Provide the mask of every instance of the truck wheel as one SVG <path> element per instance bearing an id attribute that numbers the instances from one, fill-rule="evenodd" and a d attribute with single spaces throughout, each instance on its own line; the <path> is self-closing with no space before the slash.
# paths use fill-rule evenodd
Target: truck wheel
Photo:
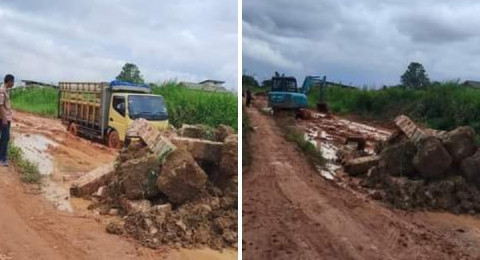
<path id="1" fill-rule="evenodd" d="M 76 136 L 78 135 L 78 132 L 77 127 L 75 123 L 71 123 L 68 128 L 68 131 L 71 135 Z"/>
<path id="2" fill-rule="evenodd" d="M 109 134 L 108 136 L 107 143 L 108 147 L 111 148 L 118 149 L 120 146 L 119 134 L 118 133 L 116 130 L 112 130 Z"/>

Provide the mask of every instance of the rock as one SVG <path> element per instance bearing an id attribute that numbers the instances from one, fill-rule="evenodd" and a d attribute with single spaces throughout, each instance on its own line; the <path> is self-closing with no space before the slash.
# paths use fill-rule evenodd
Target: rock
<path id="1" fill-rule="evenodd" d="M 120 203 L 121 207 L 126 211 L 124 212 L 130 213 L 147 212 L 150 210 L 151 206 L 151 202 L 148 200 L 130 200 L 126 198 L 122 198 L 121 200 L 120 198 Z"/>
<path id="2" fill-rule="evenodd" d="M 217 142 L 224 142 L 227 136 L 232 135 L 230 134 L 235 134 L 235 130 L 231 127 L 226 125 L 221 124 L 216 128 L 215 133 L 215 138 Z"/>
<path id="3" fill-rule="evenodd" d="M 441 139 L 445 148 L 449 153 L 453 159 L 454 163 L 459 163 L 465 158 L 470 156 L 474 154 L 476 150 L 475 139 L 475 132 L 472 127 L 467 126 L 463 126 L 455 129 L 442 135 Z"/>
<path id="4" fill-rule="evenodd" d="M 205 186 L 207 180 L 207 176 L 203 170 L 198 165 L 189 153 L 181 149 L 177 149 L 171 153 L 165 158 L 165 162 L 162 168 L 162 172 L 157 180 L 157 186 L 161 192 L 168 196 L 169 200 L 173 203 L 179 204 L 184 202 L 200 192 Z"/>
<path id="5" fill-rule="evenodd" d="M 404 140 L 400 142 L 390 145 L 383 149 L 380 155 L 379 166 L 380 169 L 389 175 L 394 176 L 413 176 L 416 171 L 412 161 L 417 151 L 415 145 L 409 140 Z"/>
<path id="6" fill-rule="evenodd" d="M 117 169 L 116 175 L 117 181 L 120 185 L 122 193 L 129 199 L 135 200 L 147 198 L 155 198 L 159 193 L 156 182 L 160 172 L 160 166 L 159 159 L 154 155 L 149 155 L 146 157 L 127 161 L 121 164 Z"/>
<path id="7" fill-rule="evenodd" d="M 219 164 L 222 153 L 222 149 L 224 144 L 220 142 L 216 142 L 202 139 L 189 138 L 181 137 L 176 137 L 171 139 L 172 143 L 180 149 L 186 150 L 193 156 L 195 160 L 205 162 L 210 162 L 215 164 Z"/>
<path id="8" fill-rule="evenodd" d="M 78 197 L 88 196 L 95 192 L 102 186 L 107 185 L 110 180 L 114 174 L 115 169 L 114 168 L 114 164 L 113 162 L 101 166 L 95 169 L 73 182 L 70 189 L 70 195 Z"/>
<path id="9" fill-rule="evenodd" d="M 201 125 L 193 125 L 183 124 L 180 130 L 180 134 L 182 137 L 195 138 L 200 139 L 215 140 L 215 135 L 214 130 L 213 130 L 207 126 Z"/>
<path id="10" fill-rule="evenodd" d="M 478 187 L 480 187 L 480 149 L 478 149 L 475 154 L 462 160 L 460 167 L 462 175 L 467 181 L 474 184 Z"/>
<path id="11" fill-rule="evenodd" d="M 170 213 L 172 210 L 172 205 L 168 203 L 166 204 L 156 205 L 151 207 L 150 212 L 158 214 L 166 213 Z"/>
<path id="12" fill-rule="evenodd" d="M 101 198 L 104 198 L 108 196 L 108 190 L 107 186 L 102 186 L 97 190 L 98 191 L 94 193 L 93 196 Z"/>
<path id="13" fill-rule="evenodd" d="M 109 211 L 109 215 L 116 216 L 119 214 L 119 210 L 115 208 L 111 208 Z"/>
<path id="14" fill-rule="evenodd" d="M 238 172 L 238 135 L 234 134 L 229 136 L 225 140 L 224 145 L 222 149 L 220 162 L 219 167 L 221 174 L 228 176 L 236 176 Z"/>
<path id="15" fill-rule="evenodd" d="M 344 166 L 345 172 L 352 176 L 357 176 L 365 174 L 371 168 L 377 165 L 379 161 L 380 157 L 378 156 L 367 156 L 365 157 L 361 157 L 349 160 Z"/>
<path id="16" fill-rule="evenodd" d="M 115 234 L 120 235 L 124 233 L 124 227 L 120 223 L 114 222 L 113 221 L 109 223 L 106 228 L 106 231 L 111 234 Z"/>
<path id="17" fill-rule="evenodd" d="M 417 152 L 413 159 L 413 164 L 423 178 L 427 179 L 431 179 L 441 177 L 445 172 L 452 164 L 452 158 L 444 147 L 439 139 L 433 136 L 426 136 L 419 140 L 417 148 Z"/>

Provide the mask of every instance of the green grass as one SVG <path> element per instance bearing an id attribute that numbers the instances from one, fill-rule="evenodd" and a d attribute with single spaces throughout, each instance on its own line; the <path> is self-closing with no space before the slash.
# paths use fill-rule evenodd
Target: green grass
<path id="1" fill-rule="evenodd" d="M 170 117 L 170 123 L 177 127 L 184 123 L 189 124 L 204 124 L 212 127 L 216 127 L 220 124 L 228 125 L 238 130 L 238 105 L 237 96 L 230 93 L 210 92 L 188 89 L 173 81 L 169 81 L 161 84 L 153 86 L 153 93 L 162 95 L 166 101 Z"/>
<path id="2" fill-rule="evenodd" d="M 190 124 L 204 124 L 212 127 L 216 127 L 220 124 L 228 125 L 238 130 L 238 109 L 237 96 L 230 93 L 219 93 L 188 89 L 173 81 L 169 81 L 158 85 L 151 84 L 154 93 L 162 95 L 166 101 L 170 117 L 170 123 L 177 127 L 181 126 L 183 123 Z M 43 116 L 52 117 L 56 117 L 58 113 L 58 94 L 57 90 L 50 88 L 30 88 L 26 89 L 14 89 L 11 93 L 11 97 L 12 107 L 17 110 L 34 113 Z"/>
<path id="3" fill-rule="evenodd" d="M 316 165 L 320 166 L 324 165 L 326 160 L 323 156 L 321 151 L 314 146 L 311 142 L 305 140 L 304 135 L 302 131 L 296 127 L 295 120 L 293 116 L 286 116 L 284 117 L 275 117 L 276 123 L 283 133 L 286 140 L 296 144 L 314 166 Z"/>
<path id="4" fill-rule="evenodd" d="M 9 161 L 15 166 L 17 170 L 21 175 L 21 180 L 28 183 L 39 183 L 41 179 L 41 176 L 38 169 L 37 165 L 23 158 L 22 152 L 20 148 L 16 147 L 11 141 L 8 147 L 8 153 Z"/>
<path id="5" fill-rule="evenodd" d="M 334 87 L 329 87 L 326 92 L 327 93 L 326 100 L 330 110 L 336 113 L 343 114 L 355 114 L 368 119 L 383 120 L 388 121 L 393 119 L 400 114 L 405 114 L 413 119 L 434 129 L 449 130 L 462 125 L 468 125 L 474 128 L 480 134 L 480 90 L 470 88 L 466 88 L 456 83 L 446 82 L 421 90 L 407 89 L 399 87 L 395 87 L 379 90 L 371 90 L 349 89 Z M 318 95 L 318 89 L 313 89 L 309 94 L 309 102 L 310 106 L 315 107 Z"/>
<path id="6" fill-rule="evenodd" d="M 12 89 L 10 95 L 12 107 L 13 109 L 21 111 L 28 112 L 48 117 L 56 117 L 58 114 L 58 90 L 51 88 L 31 88 L 25 89 Z"/>

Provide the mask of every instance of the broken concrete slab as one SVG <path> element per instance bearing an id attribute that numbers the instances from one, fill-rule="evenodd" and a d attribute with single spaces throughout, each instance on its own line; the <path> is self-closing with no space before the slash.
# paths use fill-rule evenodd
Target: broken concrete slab
<path id="1" fill-rule="evenodd" d="M 394 121 L 397 127 L 415 144 L 426 135 L 423 130 L 418 127 L 410 118 L 405 115 L 401 115 L 396 118 L 395 119 Z"/>
<path id="2" fill-rule="evenodd" d="M 350 175 L 353 176 L 357 176 L 362 175 L 368 172 L 369 169 L 377 165 L 381 156 L 370 156 L 355 158 L 348 161 L 346 163 L 344 166 L 345 171 Z"/>
<path id="3" fill-rule="evenodd" d="M 420 139 L 417 146 L 417 152 L 413 159 L 413 164 L 423 178 L 427 179 L 431 179 L 441 177 L 452 164 L 452 158 L 443 145 L 441 141 L 437 138 L 433 136 L 427 136 Z"/>
<path id="4" fill-rule="evenodd" d="M 201 161 L 211 162 L 217 164 L 220 162 L 222 151 L 224 144 L 220 142 L 216 142 L 202 139 L 189 138 L 183 137 L 176 137 L 171 139 L 172 142 L 177 148 L 185 150 L 192 154 L 192 155 L 196 160 Z"/>
<path id="5" fill-rule="evenodd" d="M 140 119 L 136 119 L 129 127 L 127 131 L 127 137 L 134 138 L 136 137 L 141 138 L 148 147 L 152 153 L 154 153 L 157 157 L 162 158 L 177 148 L 157 129 L 150 125 L 148 121 L 142 118 Z"/>
<path id="6" fill-rule="evenodd" d="M 235 130 L 231 127 L 226 125 L 221 124 L 216 128 L 215 133 L 215 138 L 217 142 L 224 142 L 227 136 L 232 135 L 230 134 L 235 134 Z"/>
<path id="7" fill-rule="evenodd" d="M 221 159 L 219 167 L 221 173 L 227 176 L 233 176 L 237 175 L 238 171 L 238 135 L 232 134 L 226 138 L 221 153 Z"/>
<path id="8" fill-rule="evenodd" d="M 181 149 L 178 149 L 168 154 L 162 167 L 162 172 L 157 180 L 157 186 L 161 192 L 168 196 L 169 200 L 173 203 L 179 204 L 184 202 L 198 194 L 205 186 L 207 179 L 207 175 L 199 166 L 195 161 L 191 154 Z"/>
<path id="9" fill-rule="evenodd" d="M 95 169 L 73 182 L 70 188 L 70 195 L 77 197 L 89 196 L 98 190 L 102 186 L 107 185 L 113 175 L 115 171 L 113 162 L 101 166 Z"/>
<path id="10" fill-rule="evenodd" d="M 442 142 L 446 149 L 452 157 L 454 163 L 460 163 L 463 159 L 472 155 L 476 152 L 477 148 L 475 141 L 475 132 L 473 128 L 469 126 L 462 126 L 443 134 L 441 137 Z"/>

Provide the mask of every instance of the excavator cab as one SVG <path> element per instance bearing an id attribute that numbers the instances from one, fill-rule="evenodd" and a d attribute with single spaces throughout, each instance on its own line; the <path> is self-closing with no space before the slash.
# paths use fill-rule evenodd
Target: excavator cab
<path id="1" fill-rule="evenodd" d="M 308 105 L 306 94 L 299 92 L 296 79 L 293 77 L 279 76 L 281 77 L 272 77 L 272 85 L 268 100 L 269 101 L 269 105 L 274 111 L 283 110 L 298 110 L 302 108 L 306 108 Z"/>

